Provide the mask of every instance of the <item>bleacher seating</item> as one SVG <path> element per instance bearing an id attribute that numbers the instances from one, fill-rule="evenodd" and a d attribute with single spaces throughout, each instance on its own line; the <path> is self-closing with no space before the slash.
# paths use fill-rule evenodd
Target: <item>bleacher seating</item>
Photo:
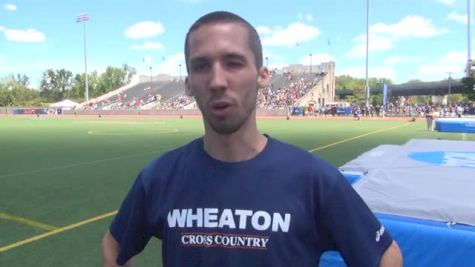
<path id="1" fill-rule="evenodd" d="M 184 80 L 173 79 L 175 80 L 162 81 L 142 82 L 137 84 L 110 96 L 94 104 L 91 109 L 110 109 L 114 110 L 121 109 L 181 109 L 193 103 L 194 99 L 185 95 L 185 85 Z M 267 88 L 260 89 L 258 97 L 258 107 L 266 109 L 281 109 L 294 104 L 314 87 L 321 77 L 312 73 L 305 73 L 295 74 L 287 73 L 279 74 L 273 73 L 270 84 Z"/>

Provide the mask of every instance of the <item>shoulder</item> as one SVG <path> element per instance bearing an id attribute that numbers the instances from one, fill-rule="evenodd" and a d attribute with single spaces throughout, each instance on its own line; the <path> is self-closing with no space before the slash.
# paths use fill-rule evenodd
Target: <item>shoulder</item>
<path id="1" fill-rule="evenodd" d="M 333 177 L 341 177 L 341 174 L 338 169 L 322 158 L 308 151 L 294 145 L 283 142 L 274 138 L 270 138 L 273 147 L 272 151 L 277 161 L 281 161 L 280 164 L 294 168 L 296 171 L 303 172 L 307 176 L 319 179 L 333 179 Z M 277 162 L 275 166 L 279 166 Z"/>
<path id="2" fill-rule="evenodd" d="M 169 177 L 171 172 L 176 171 L 180 166 L 180 165 L 190 161 L 196 154 L 202 142 L 202 138 L 198 138 L 182 146 L 167 152 L 155 159 L 148 163 L 143 169 L 140 175 L 143 181 L 143 182 L 147 184 L 163 177 Z"/>

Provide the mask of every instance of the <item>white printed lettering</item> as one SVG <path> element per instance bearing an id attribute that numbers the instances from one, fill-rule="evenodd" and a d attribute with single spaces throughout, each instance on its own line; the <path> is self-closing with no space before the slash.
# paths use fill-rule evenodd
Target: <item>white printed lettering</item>
<path id="1" fill-rule="evenodd" d="M 217 217 L 218 209 L 216 208 L 205 208 L 204 211 L 204 227 L 209 228 L 213 228 L 217 227 Z"/>
<path id="2" fill-rule="evenodd" d="M 257 211 L 252 215 L 251 222 L 254 229 L 258 230 L 263 231 L 268 229 L 271 223 L 271 218 L 269 214 L 269 213 L 262 211 Z M 259 222 L 262 217 L 263 221 L 262 223 Z"/>
<path id="3" fill-rule="evenodd" d="M 219 222 L 219 228 L 223 228 L 225 226 L 229 227 L 231 229 L 235 229 L 236 227 L 234 220 L 233 213 L 232 215 L 232 210 L 228 209 L 224 209 L 221 215 Z"/>

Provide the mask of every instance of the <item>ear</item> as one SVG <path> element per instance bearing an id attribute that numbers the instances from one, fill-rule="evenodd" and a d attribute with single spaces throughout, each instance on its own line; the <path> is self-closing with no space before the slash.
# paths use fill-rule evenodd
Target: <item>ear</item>
<path id="1" fill-rule="evenodd" d="M 257 84 L 258 82 L 259 88 L 264 88 L 268 86 L 270 82 L 270 75 L 268 70 L 266 67 L 262 66 L 258 71 Z"/>
<path id="2" fill-rule="evenodd" d="M 190 83 L 188 75 L 185 79 L 185 92 L 187 96 L 193 96 L 193 94 Z"/>

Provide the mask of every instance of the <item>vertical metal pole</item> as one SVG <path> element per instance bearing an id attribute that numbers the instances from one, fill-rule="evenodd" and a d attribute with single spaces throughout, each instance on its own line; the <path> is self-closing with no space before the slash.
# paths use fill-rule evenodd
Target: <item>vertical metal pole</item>
<path id="1" fill-rule="evenodd" d="M 152 66 L 148 67 L 150 68 L 150 88 L 148 89 L 152 89 L 152 83 L 153 81 L 152 78 L 153 80 L 152 76 L 153 78 L 152 73 Z"/>
<path id="2" fill-rule="evenodd" d="M 467 65 L 466 76 L 469 77 L 471 76 L 471 67 L 472 63 L 471 54 L 471 0 L 467 0 L 467 47 Z"/>
<path id="3" fill-rule="evenodd" d="M 85 95 L 86 101 L 89 101 L 89 97 L 88 82 L 87 62 L 87 56 L 86 39 L 86 21 L 83 21 L 83 25 L 84 45 L 84 53 L 85 71 Z"/>
<path id="4" fill-rule="evenodd" d="M 365 101 L 366 107 L 369 108 L 369 99 L 370 93 L 368 77 L 368 66 L 369 38 L 369 0 L 367 0 L 367 7 L 366 12 L 367 10 L 366 23 L 367 28 L 366 37 L 366 73 L 365 96 L 366 96 Z"/>
<path id="5" fill-rule="evenodd" d="M 447 100 L 449 107 L 451 103 L 450 97 L 451 95 L 451 72 L 448 72 L 449 75 L 448 80 L 448 96 Z"/>
<path id="6" fill-rule="evenodd" d="M 310 58 L 310 68 L 309 69 L 311 74 L 312 72 L 312 53 L 309 54 Z"/>

